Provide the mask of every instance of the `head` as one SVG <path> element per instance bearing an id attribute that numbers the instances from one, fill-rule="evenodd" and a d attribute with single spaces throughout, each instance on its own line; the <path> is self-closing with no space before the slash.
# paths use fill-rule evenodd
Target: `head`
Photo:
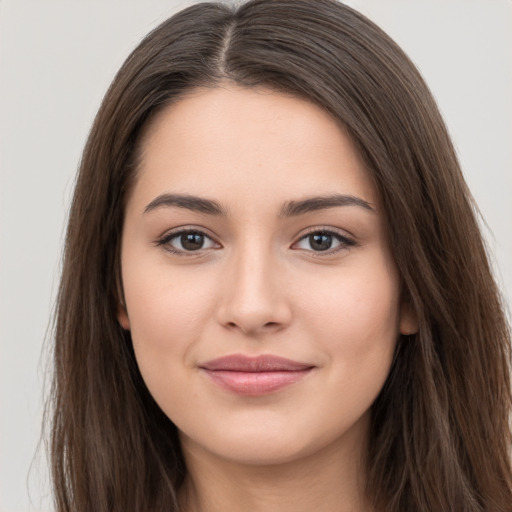
<path id="1" fill-rule="evenodd" d="M 119 510 L 156 508 L 173 498 L 186 472 L 177 428 L 150 393 L 138 365 L 130 321 L 130 306 L 122 266 L 127 216 L 145 170 L 155 135 L 168 116 L 194 101 L 245 94 L 265 101 L 277 97 L 297 111 L 310 108 L 332 127 L 355 160 L 371 203 L 378 206 L 397 321 L 396 336 L 387 353 L 388 365 L 366 415 L 368 436 L 366 467 L 368 497 L 387 510 L 444 510 L 463 502 L 469 507 L 506 494 L 494 476 L 511 477 L 506 452 L 510 398 L 507 362 L 507 332 L 471 202 L 443 121 L 423 80 L 410 61 L 391 39 L 362 15 L 332 0 L 255 0 L 234 8 L 219 4 L 200 4 L 182 11 L 150 33 L 127 59 L 106 95 L 85 148 L 70 216 L 57 322 L 54 439 L 54 479 L 71 483 L 57 489 L 61 506 L 75 501 L 85 510 L 114 503 Z M 127 494 L 123 482 L 136 480 L 136 473 L 145 477 Z M 491 451 L 494 455 L 484 470 L 477 470 Z M 281 318 L 268 321 L 275 324 L 286 323 L 286 310 Z M 87 502 L 88 496 L 99 496 L 98 502 Z"/>

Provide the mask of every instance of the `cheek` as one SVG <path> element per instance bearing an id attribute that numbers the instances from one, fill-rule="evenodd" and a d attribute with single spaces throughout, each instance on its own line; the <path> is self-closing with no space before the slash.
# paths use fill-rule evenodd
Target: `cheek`
<path id="1" fill-rule="evenodd" d="M 352 268 L 350 272 L 338 274 L 339 279 L 332 279 L 329 293 L 319 291 L 321 287 L 316 286 L 317 293 L 310 297 L 308 311 L 309 325 L 305 325 L 305 329 L 310 328 L 309 337 L 315 340 L 316 345 L 325 355 L 327 380 L 330 384 L 327 388 L 326 403 L 335 404 L 338 412 L 337 419 L 332 419 L 332 434 L 337 429 L 342 430 L 346 429 L 366 413 L 380 392 L 389 374 L 399 333 L 399 297 L 398 280 L 393 269 L 384 264 L 375 266 L 368 266 L 365 271 L 359 272 Z"/>
<path id="2" fill-rule="evenodd" d="M 323 282 L 310 282 L 307 295 L 302 292 L 302 308 L 304 319 L 304 329 L 310 330 L 310 335 L 316 339 L 319 347 L 323 348 L 330 357 L 344 363 L 350 373 L 366 364 L 378 366 L 380 358 L 384 367 L 392 356 L 399 331 L 399 297 L 398 280 L 394 268 L 385 261 L 377 260 L 374 264 L 344 269 L 337 273 L 333 273 Z"/>
<path id="3" fill-rule="evenodd" d="M 190 359 L 189 355 L 201 338 L 206 324 L 212 315 L 213 299 L 208 291 L 213 288 L 199 276 L 188 276 L 187 272 L 179 271 L 172 272 L 169 268 L 153 272 L 149 268 L 139 269 L 126 267 L 124 288 L 133 345 L 139 368 L 148 386 L 152 391 L 162 383 L 168 382 L 170 373 L 175 372 L 187 365 Z"/>

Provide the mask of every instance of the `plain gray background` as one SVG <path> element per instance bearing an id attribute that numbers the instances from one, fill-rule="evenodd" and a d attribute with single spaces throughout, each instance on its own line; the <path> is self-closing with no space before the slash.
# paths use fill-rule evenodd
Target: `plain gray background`
<path id="1" fill-rule="evenodd" d="M 0 384 L 0 512 L 42 511 L 51 510 L 44 453 L 34 457 L 40 433 L 46 362 L 43 346 L 58 282 L 60 256 L 66 217 L 74 176 L 85 139 L 104 92 L 123 60 L 144 34 L 173 12 L 193 2 L 166 0 L 0 0 Z M 512 2 L 508 0 L 356 0 L 347 2 L 373 19 L 394 37 L 417 64 L 437 98 L 457 148 L 465 175 L 489 228 L 484 228 L 490 249 L 495 256 L 498 281 L 511 304 L 512 290 L 512 172 Z"/>

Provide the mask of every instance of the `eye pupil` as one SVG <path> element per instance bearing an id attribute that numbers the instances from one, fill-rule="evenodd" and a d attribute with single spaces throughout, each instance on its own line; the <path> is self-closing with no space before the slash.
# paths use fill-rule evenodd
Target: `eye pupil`
<path id="1" fill-rule="evenodd" d="M 180 241 L 184 249 L 194 251 L 192 250 L 197 250 L 201 249 L 204 243 L 204 235 L 197 233 L 186 233 L 181 235 Z"/>
<path id="2" fill-rule="evenodd" d="M 314 234 L 309 236 L 310 246 L 315 250 L 319 251 L 323 251 L 327 250 L 331 247 L 332 243 L 332 236 L 328 234 Z"/>

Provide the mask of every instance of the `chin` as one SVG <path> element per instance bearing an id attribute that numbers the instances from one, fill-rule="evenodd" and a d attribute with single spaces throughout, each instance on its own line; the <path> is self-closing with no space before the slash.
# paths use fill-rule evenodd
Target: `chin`
<path id="1" fill-rule="evenodd" d="M 185 452 L 208 452 L 210 456 L 237 464 L 252 466 L 267 466 L 278 465 L 296 462 L 318 454 L 338 451 L 343 446 L 362 446 L 359 441 L 364 442 L 366 421 L 364 416 L 356 424 L 337 431 L 329 430 L 315 429 L 313 425 L 278 425 L 263 421 L 257 422 L 253 420 L 250 424 L 242 425 L 231 425 L 230 428 L 211 429 L 207 438 L 200 436 L 189 437 L 181 432 L 181 441 Z"/>

